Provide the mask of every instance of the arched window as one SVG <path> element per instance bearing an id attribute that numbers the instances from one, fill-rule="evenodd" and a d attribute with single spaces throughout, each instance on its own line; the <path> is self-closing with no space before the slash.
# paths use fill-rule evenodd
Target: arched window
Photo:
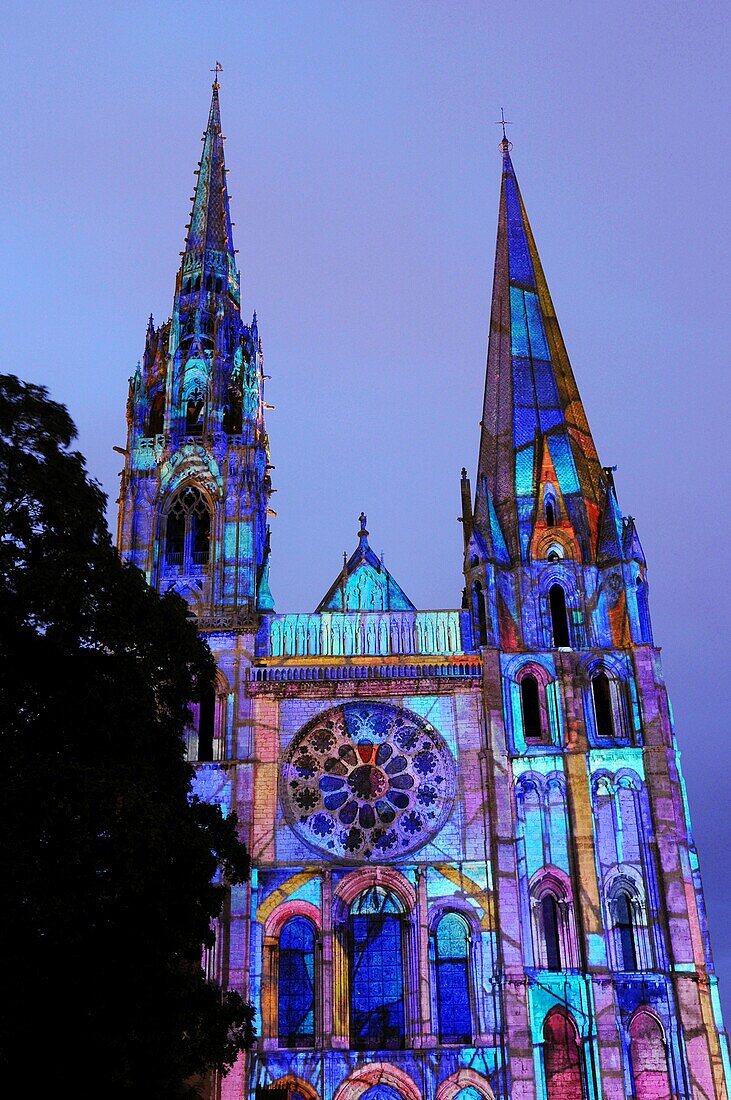
<path id="1" fill-rule="evenodd" d="M 478 634 L 478 643 L 481 645 L 487 645 L 487 627 L 485 603 L 482 585 L 479 581 L 475 581 L 473 589 L 474 610 L 477 618 Z"/>
<path id="2" fill-rule="evenodd" d="M 560 584 L 553 584 L 549 591 L 549 603 L 553 642 L 554 647 L 558 648 L 570 646 L 570 639 L 566 606 L 565 592 Z"/>
<path id="3" fill-rule="evenodd" d="M 655 1017 L 648 1012 L 639 1009 L 630 1023 L 630 1058 L 636 1100 L 671 1100 L 672 1094 L 668 1071 L 667 1053 L 661 1027 Z"/>
<path id="4" fill-rule="evenodd" d="M 550 892 L 544 894 L 541 899 L 541 914 L 545 947 L 546 965 L 547 969 L 557 971 L 562 969 L 560 938 L 560 923 L 558 903 L 554 895 Z"/>
<path id="5" fill-rule="evenodd" d="M 440 920 L 437 926 L 435 940 L 435 959 L 439 1037 L 441 1042 L 468 1045 L 472 1038 L 472 1024 L 470 1003 L 469 948 L 469 930 L 465 919 L 456 913 L 447 913 Z"/>
<path id="6" fill-rule="evenodd" d="M 282 929 L 279 940 L 278 993 L 278 1037 L 280 1045 L 290 1047 L 305 1047 L 314 1045 L 315 1035 L 315 930 L 310 920 L 302 916 L 296 916 L 287 921 Z"/>
<path id="7" fill-rule="evenodd" d="M 615 737 L 615 730 L 611 691 L 609 679 L 604 672 L 599 672 L 592 680 L 591 684 L 597 735 L 603 737 Z"/>
<path id="8" fill-rule="evenodd" d="M 521 701 L 524 735 L 527 740 L 542 740 L 543 734 L 538 681 L 535 676 L 529 674 L 522 677 L 520 684 Z"/>
<path id="9" fill-rule="evenodd" d="M 638 614 L 639 618 L 640 638 L 641 642 L 648 644 L 653 644 L 653 639 L 651 622 L 649 609 L 648 588 L 646 581 L 639 575 L 636 582 Z"/>
<path id="10" fill-rule="evenodd" d="M 166 521 L 165 558 L 168 565 L 181 566 L 185 573 L 203 565 L 208 561 L 210 553 L 210 537 L 211 515 L 201 490 L 195 486 L 189 485 L 179 491 L 168 509 Z"/>
<path id="11" fill-rule="evenodd" d="M 163 433 L 164 419 L 165 397 L 163 393 L 158 393 L 153 399 L 148 418 L 146 436 L 155 436 Z"/>
<path id="12" fill-rule="evenodd" d="M 351 1046 L 357 1049 L 402 1049 L 405 1043 L 405 1026 L 403 966 L 404 915 L 400 903 L 392 893 L 374 885 L 358 896 L 351 907 L 350 916 L 351 947 L 350 966 L 350 995 Z"/>
<path id="13" fill-rule="evenodd" d="M 555 1009 L 547 1015 L 543 1028 L 544 1050 L 544 1064 L 547 1100 L 582 1100 L 584 1093 L 582 1083 L 581 1050 L 577 1028 L 572 1019 L 563 1010 Z"/>
<path id="14" fill-rule="evenodd" d="M 555 514 L 553 501 L 550 498 L 546 500 L 545 508 L 546 524 L 549 527 L 555 527 Z"/>
<path id="15" fill-rule="evenodd" d="M 613 900 L 615 926 L 618 950 L 618 960 L 622 971 L 634 971 L 638 970 L 636 936 L 634 924 L 631 899 L 626 890 L 619 890 Z"/>

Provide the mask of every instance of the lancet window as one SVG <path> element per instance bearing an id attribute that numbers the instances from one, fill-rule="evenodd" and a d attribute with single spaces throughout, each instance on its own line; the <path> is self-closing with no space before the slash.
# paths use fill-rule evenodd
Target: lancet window
<path id="1" fill-rule="evenodd" d="M 295 916 L 286 922 L 281 932 L 279 940 L 278 989 L 278 1038 L 280 1045 L 290 1047 L 306 1047 L 315 1045 L 315 930 L 310 920 L 302 916 Z"/>
<path id="2" fill-rule="evenodd" d="M 356 898 L 350 910 L 350 999 L 351 1045 L 357 1049 L 399 1049 L 405 1046 L 404 972 L 404 914 L 401 904 L 394 894 L 377 885 L 369 888 Z"/>
<path id="3" fill-rule="evenodd" d="M 531 889 L 531 902 L 533 929 L 534 965 L 547 970 L 558 971 L 577 966 L 577 956 L 571 900 L 564 879 L 557 869 L 549 868 L 538 876 Z"/>
<path id="4" fill-rule="evenodd" d="M 520 682 L 521 704 L 524 735 L 527 741 L 540 741 L 544 735 L 538 682 L 535 676 L 529 673 L 521 678 Z"/>
<path id="5" fill-rule="evenodd" d="M 561 584 L 553 584 L 550 588 L 548 593 L 553 646 L 557 648 L 570 647 L 570 637 L 565 592 Z"/>
<path id="6" fill-rule="evenodd" d="M 666 1045 L 660 1024 L 650 1012 L 640 1009 L 634 1016 L 630 1024 L 630 1054 L 635 1100 L 671 1100 L 673 1094 L 669 1077 Z"/>
<path id="7" fill-rule="evenodd" d="M 165 560 L 168 565 L 181 567 L 183 572 L 190 572 L 205 565 L 209 560 L 210 544 L 211 513 L 201 490 L 197 486 L 188 485 L 177 493 L 167 511 L 165 537 Z"/>
<path id="8" fill-rule="evenodd" d="M 445 914 L 438 922 L 435 938 L 435 962 L 437 1007 L 439 1038 L 442 1043 L 469 1044 L 472 1038 L 472 1018 L 470 1000 L 470 943 L 469 930 L 466 920 L 459 914 L 451 912 Z"/>
<path id="9" fill-rule="evenodd" d="M 583 1100 L 584 1094 L 582 1079 L 581 1047 L 577 1028 L 570 1015 L 561 1009 L 553 1009 L 546 1018 L 543 1029 L 544 1046 L 543 1050 L 547 1100 Z"/>
<path id="10" fill-rule="evenodd" d="M 155 436 L 163 433 L 164 421 L 165 397 L 164 393 L 158 393 L 153 399 L 151 404 L 146 427 L 146 436 Z"/>

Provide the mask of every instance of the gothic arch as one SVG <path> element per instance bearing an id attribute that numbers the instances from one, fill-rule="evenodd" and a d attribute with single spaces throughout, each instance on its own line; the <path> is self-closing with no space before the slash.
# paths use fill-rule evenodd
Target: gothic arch
<path id="1" fill-rule="evenodd" d="M 290 1073 L 278 1078 L 265 1087 L 265 1089 L 280 1090 L 286 1090 L 290 1096 L 294 1093 L 298 1094 L 305 1100 L 319 1100 L 319 1095 L 316 1090 L 311 1084 L 295 1074 Z"/>
<path id="2" fill-rule="evenodd" d="M 321 927 L 321 915 L 319 909 L 311 903 L 300 900 L 292 900 L 283 902 L 268 914 L 264 926 L 264 938 L 278 937 L 282 928 L 287 921 L 296 916 L 303 916 L 309 919 L 319 934 Z"/>
<path id="3" fill-rule="evenodd" d="M 394 1089 L 406 1100 L 422 1100 L 420 1091 L 412 1077 L 399 1067 L 385 1062 L 373 1062 L 357 1069 L 339 1085 L 334 1094 L 333 1100 L 357 1100 L 370 1088 L 379 1084 L 387 1085 Z"/>
<path id="4" fill-rule="evenodd" d="M 488 1082 L 482 1075 L 472 1068 L 462 1067 L 456 1072 L 442 1081 L 437 1088 L 436 1100 L 453 1100 L 463 1089 L 471 1087 L 477 1091 L 485 1100 L 494 1100 L 494 1093 Z"/>

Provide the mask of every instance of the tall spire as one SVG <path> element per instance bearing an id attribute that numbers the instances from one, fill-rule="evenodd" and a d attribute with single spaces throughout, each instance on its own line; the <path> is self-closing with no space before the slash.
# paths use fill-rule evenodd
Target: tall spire
<path id="1" fill-rule="evenodd" d="M 503 161 L 486 380 L 477 482 L 484 478 L 514 560 L 526 560 L 540 489 L 539 480 L 547 447 L 571 523 L 579 539 L 584 560 L 589 560 L 595 553 L 599 518 L 605 498 L 605 480 L 570 364 L 510 156 L 511 145 L 504 133 L 500 146 Z M 479 523 L 479 508 L 474 519 Z"/>
<path id="2" fill-rule="evenodd" d="M 221 130 L 219 95 L 219 85 L 217 79 L 213 85 L 207 128 L 203 137 L 204 142 L 185 247 L 186 252 L 209 249 L 230 254 L 233 259 L 234 252 L 224 154 L 224 141 Z"/>

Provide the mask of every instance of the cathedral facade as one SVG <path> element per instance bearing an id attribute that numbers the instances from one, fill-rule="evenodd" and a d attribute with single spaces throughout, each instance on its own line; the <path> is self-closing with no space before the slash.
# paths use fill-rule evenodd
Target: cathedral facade
<path id="1" fill-rule="evenodd" d="M 236 813 L 254 864 L 250 881 L 233 889 L 206 963 L 212 976 L 254 1003 L 258 1038 L 225 1078 L 209 1082 L 209 1095 L 230 1100 L 729 1100 L 729 1057 L 672 715 L 650 621 L 647 566 L 633 519 L 622 516 L 611 473 L 598 459 L 504 138 L 485 398 L 474 483 L 461 471 L 465 593 L 452 610 L 418 610 L 370 546 L 366 515 L 360 515 L 356 546 L 313 611 L 279 613 L 269 586 L 271 465 L 265 421 L 264 366 L 256 315 L 244 322 L 233 241 L 216 82 L 170 320 L 148 326 L 144 356 L 129 386 L 127 444 L 119 504 L 118 548 L 160 591 L 173 588 L 185 598 L 217 660 L 216 691 L 194 706 L 188 746 L 199 794 Z"/>

